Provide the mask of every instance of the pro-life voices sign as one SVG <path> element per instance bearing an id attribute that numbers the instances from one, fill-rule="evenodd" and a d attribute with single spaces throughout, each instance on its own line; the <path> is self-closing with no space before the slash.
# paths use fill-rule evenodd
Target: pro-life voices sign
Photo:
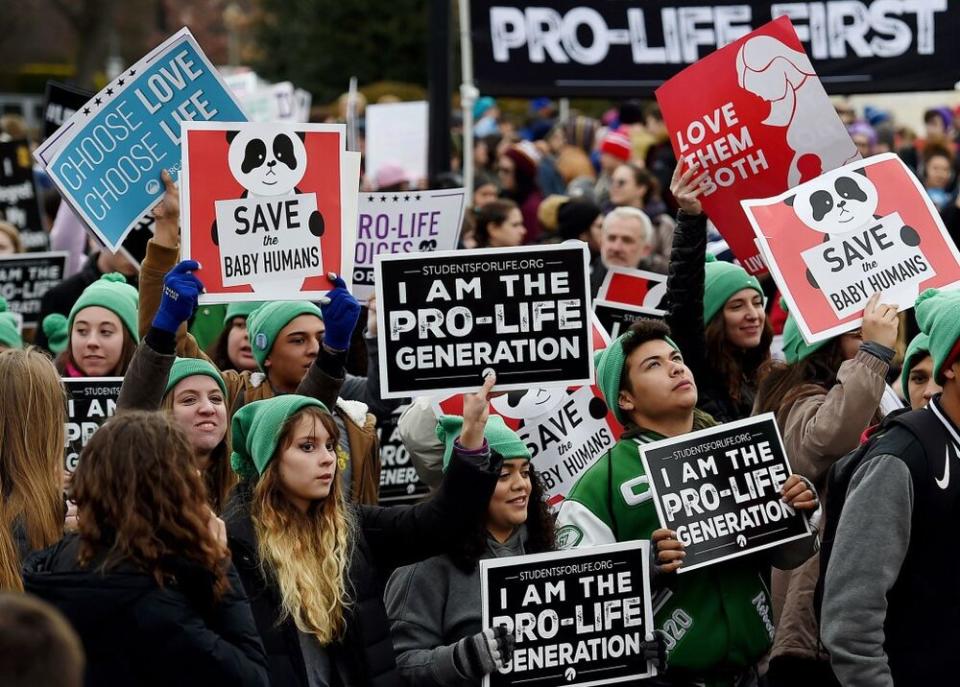
<path id="1" fill-rule="evenodd" d="M 0 295 L 5 298 L 11 312 L 18 313 L 23 317 L 23 325 L 27 327 L 39 326 L 38 318 L 41 308 L 42 298 L 48 290 L 61 282 L 64 277 L 68 252 L 49 252 L 47 253 L 29 253 L 6 256 L 0 256 Z"/>
<path id="2" fill-rule="evenodd" d="M 497 389 L 507 391 L 535 386 L 577 386 L 593 383 L 593 356 L 586 244 L 574 242 L 564 244 L 506 249 L 484 249 L 400 255 L 377 255 L 375 266 L 380 365 L 383 398 L 392 398 L 468 391 L 481 387 L 485 371 L 497 372 Z"/>
<path id="3" fill-rule="evenodd" d="M 34 152 L 35 159 L 46 171 L 65 199 L 106 246 L 116 252 L 126 235 L 162 197 L 165 190 L 160 178 L 162 169 L 168 169 L 176 181 L 180 165 L 180 125 L 184 120 L 246 122 L 246 116 L 187 28 L 178 32 L 125 71 L 84 105 Z"/>
<path id="4" fill-rule="evenodd" d="M 483 628 L 505 625 L 515 636 L 516 642 L 512 660 L 504 668 L 485 677 L 484 687 L 506 687 L 536 685 L 543 687 L 584 687 L 635 681 L 656 675 L 656 667 L 644 658 L 644 643 L 653 640 L 654 629 L 649 576 L 650 542 L 633 541 L 623 543 L 540 554 L 480 560 Z"/>
<path id="5" fill-rule="evenodd" d="M 753 275 L 766 271 L 753 240 L 753 234 L 739 202 L 743 199 L 772 196 L 859 158 L 859 153 L 835 111 L 789 19 L 780 17 L 693 64 L 657 89 L 656 94 L 678 160 L 699 165 L 698 172 L 708 172 L 700 198 L 706 211 L 731 247 L 743 267 Z"/>
<path id="6" fill-rule="evenodd" d="M 678 572 L 682 573 L 775 546 L 809 535 L 810 529 L 806 518 L 781 500 L 780 489 L 791 474 L 774 415 L 769 413 L 639 446 L 661 526 L 676 531 L 677 538 L 685 547 L 686 557 Z"/>
<path id="7" fill-rule="evenodd" d="M 62 378 L 67 392 L 67 418 L 65 438 L 65 469 L 70 472 L 75 472 L 81 451 L 91 437 L 117 410 L 117 401 L 123 381 L 123 377 L 91 377 L 89 378 Z"/>
<path id="8" fill-rule="evenodd" d="M 860 327 L 863 309 L 871 295 L 880 291 L 882 302 L 898 305 L 900 310 L 911 308 L 920 292 L 927 288 L 949 288 L 960 283 L 960 253 L 944 227 L 940 215 L 915 176 L 893 152 L 852 163 L 772 198 L 742 202 L 760 248 L 807 342 L 818 342 Z"/>
<path id="9" fill-rule="evenodd" d="M 374 260 L 379 253 L 396 254 L 456 249 L 465 207 L 465 189 L 445 189 L 443 190 L 359 194 L 358 222 L 354 255 L 353 295 L 362 302 L 374 295 Z"/>
<path id="10" fill-rule="evenodd" d="M 325 274 L 335 271 L 350 283 L 356 222 L 356 179 L 351 175 L 343 125 L 284 123 L 260 123 L 232 124 L 197 122 L 183 126 L 183 168 L 181 191 L 182 256 L 199 261 L 202 267 L 197 274 L 206 287 L 200 303 L 274 299 L 317 299 L 331 288 Z"/>

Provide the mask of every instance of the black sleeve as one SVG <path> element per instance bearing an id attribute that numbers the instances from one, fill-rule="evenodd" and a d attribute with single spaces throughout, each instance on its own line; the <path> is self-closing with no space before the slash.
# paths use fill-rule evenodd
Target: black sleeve
<path id="1" fill-rule="evenodd" d="M 661 307 L 667 311 L 666 322 L 670 326 L 672 339 L 678 345 L 687 365 L 693 372 L 695 378 L 699 378 L 706 365 L 705 342 L 705 324 L 703 320 L 703 309 L 705 274 L 706 230 L 707 214 L 691 215 L 679 212 L 678 222 L 674 235 L 668 273 L 666 297 Z"/>
<path id="2" fill-rule="evenodd" d="M 420 504 L 394 507 L 360 506 L 359 513 L 362 529 L 378 566 L 384 569 L 410 564 L 448 551 L 463 533 L 479 524 L 484 518 L 499 476 L 502 459 L 495 453 L 485 465 L 476 459 L 460 456 L 455 452 L 438 490 L 432 498 Z"/>
<path id="3" fill-rule="evenodd" d="M 299 384 L 296 393 L 302 395 L 314 398 L 323 403 L 329 410 L 333 409 L 340 394 L 345 377 L 345 368 L 346 352 L 332 352 L 321 343 L 317 358 Z"/>
<path id="4" fill-rule="evenodd" d="M 118 410 L 158 410 L 161 405 L 170 371 L 176 358 L 175 351 L 175 335 L 152 327 L 137 348 L 126 372 L 117 403 Z"/>

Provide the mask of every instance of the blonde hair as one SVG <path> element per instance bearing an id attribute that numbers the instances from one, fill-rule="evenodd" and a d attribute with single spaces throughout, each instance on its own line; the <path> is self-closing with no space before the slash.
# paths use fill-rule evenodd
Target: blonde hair
<path id="1" fill-rule="evenodd" d="M 277 451 L 254 490 L 251 512 L 257 535 L 260 560 L 266 577 L 275 581 L 279 588 L 281 600 L 281 621 L 291 617 L 299 631 L 316 636 L 321 645 L 327 645 L 342 637 L 346 627 L 346 612 L 352 603 L 347 586 L 347 573 L 352 552 L 354 522 L 345 505 L 340 474 L 335 474 L 328 497 L 312 504 L 305 514 L 285 496 L 280 487 L 279 466 L 280 454 L 292 444 L 293 430 L 300 418 L 311 417 L 322 424 L 336 445 L 339 432 L 331 416 L 317 407 L 308 407 L 288 418 L 281 431 Z"/>
<path id="2" fill-rule="evenodd" d="M 26 350 L 11 349 L 0 352 L 0 407 L 8 411 L 0 413 L 0 589 L 22 589 L 20 555 L 13 537 L 13 528 L 22 526 L 31 549 L 43 548 L 57 542 L 62 536 L 64 511 L 62 499 L 66 410 L 66 397 L 59 375 L 49 358 L 34 346 Z"/>
<path id="3" fill-rule="evenodd" d="M 23 253 L 24 249 L 20 232 L 13 224 L 5 221 L 0 221 L 0 233 L 6 234 L 10 239 L 14 249 L 14 253 Z"/>

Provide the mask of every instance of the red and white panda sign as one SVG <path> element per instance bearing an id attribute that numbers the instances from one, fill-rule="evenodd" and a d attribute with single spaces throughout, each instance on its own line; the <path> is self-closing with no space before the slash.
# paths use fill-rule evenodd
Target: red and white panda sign
<path id="1" fill-rule="evenodd" d="M 738 201 L 745 199 L 772 196 L 861 157 L 829 99 L 789 19 L 782 16 L 696 62 L 657 89 L 656 94 L 677 160 L 699 164 L 698 172 L 707 172 L 700 198 L 704 208 L 730 246 L 742 266 L 752 275 L 767 272 L 753 241 L 752 233 Z"/>
<path id="2" fill-rule="evenodd" d="M 880 291 L 883 302 L 897 305 L 900 310 L 911 308 L 920 292 L 928 287 L 947 288 L 960 284 L 960 254 L 948 235 L 937 210 L 912 172 L 894 153 L 887 153 L 849 164 L 771 198 L 741 202 L 753 228 L 757 242 L 807 342 L 816 343 L 859 327 L 864 306 L 872 294 Z"/>
<path id="3" fill-rule="evenodd" d="M 342 125 L 283 123 L 190 123 L 183 125 L 183 167 L 181 181 L 182 257 L 196 260 L 202 265 L 197 275 L 206 287 L 200 303 L 252 300 L 316 300 L 332 287 L 325 274 L 337 272 L 350 284 L 356 223 L 358 170 L 351 153 L 345 153 L 345 131 Z"/>
<path id="4" fill-rule="evenodd" d="M 512 391 L 493 397 L 490 402 L 490 411 L 502 416 L 506 425 L 515 431 L 529 448 L 533 457 L 533 463 L 543 483 L 549 504 L 556 509 L 583 472 L 598 458 L 611 449 L 624 430 L 607 406 L 598 387 L 594 385 L 568 388 L 534 388 Z M 434 410 L 437 414 L 463 415 L 463 395 L 456 394 L 435 401 Z M 595 352 L 605 348 L 610 341 L 595 316 L 593 322 L 593 346 Z"/>

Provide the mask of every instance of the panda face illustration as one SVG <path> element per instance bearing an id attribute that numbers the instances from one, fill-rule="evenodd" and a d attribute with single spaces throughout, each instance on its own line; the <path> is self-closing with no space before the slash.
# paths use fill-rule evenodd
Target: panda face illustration
<path id="1" fill-rule="evenodd" d="M 555 389 L 534 388 L 525 390 L 512 391 L 492 399 L 491 404 L 496 411 L 505 417 L 522 420 L 538 417 L 553 410 L 568 396 L 563 388 Z"/>
<path id="2" fill-rule="evenodd" d="M 303 140 L 292 128 L 281 125 L 275 125 L 269 127 L 259 126 L 253 131 L 245 130 L 228 137 L 229 142 L 228 163 L 234 177 L 252 196 L 275 196 L 292 194 L 306 171 L 307 156 Z"/>
<path id="3" fill-rule="evenodd" d="M 863 229 L 874 222 L 878 203 L 878 193 L 872 182 L 864 175 L 846 173 L 822 176 L 814 183 L 805 185 L 788 203 L 792 205 L 797 216 L 808 227 L 822 234 L 842 234 Z"/>

